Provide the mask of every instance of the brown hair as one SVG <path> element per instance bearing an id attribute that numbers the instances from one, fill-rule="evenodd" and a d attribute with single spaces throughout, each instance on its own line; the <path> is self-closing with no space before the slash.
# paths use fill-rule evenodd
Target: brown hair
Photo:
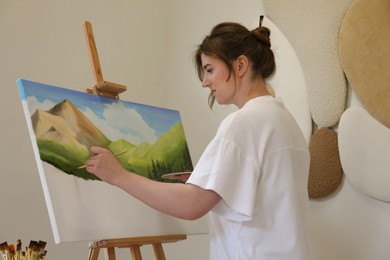
<path id="1" fill-rule="evenodd" d="M 196 51 L 194 57 L 194 61 L 199 79 L 203 82 L 204 73 L 201 58 L 201 54 L 212 56 L 219 59 L 225 63 L 229 70 L 229 79 L 233 69 L 232 64 L 240 55 L 244 55 L 251 61 L 252 65 L 251 69 L 253 73 L 253 78 L 260 77 L 263 79 L 267 79 L 273 75 L 275 71 L 275 61 L 273 51 L 271 50 L 270 31 L 267 27 L 261 26 L 251 31 L 238 23 L 228 22 L 217 24 L 211 31 L 210 35 L 206 36 Z M 209 99 L 209 106 L 212 107 L 215 100 L 214 96 L 210 94 Z"/>

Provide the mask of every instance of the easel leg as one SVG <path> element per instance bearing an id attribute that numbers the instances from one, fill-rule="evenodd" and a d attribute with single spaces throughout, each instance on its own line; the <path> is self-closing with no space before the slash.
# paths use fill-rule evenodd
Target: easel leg
<path id="1" fill-rule="evenodd" d="M 111 247 L 107 248 L 106 247 L 104 251 L 105 253 L 105 259 L 108 260 L 116 260 L 115 252 L 115 248 Z"/>
<path id="2" fill-rule="evenodd" d="M 156 258 L 156 260 L 166 260 L 165 254 L 164 253 L 163 248 L 161 243 L 157 243 L 159 244 L 153 244 L 153 247 Z"/>
<path id="3" fill-rule="evenodd" d="M 90 248 L 89 253 L 88 260 L 98 260 L 99 252 L 100 249 L 98 248 Z"/>
<path id="4" fill-rule="evenodd" d="M 141 252 L 140 250 L 140 246 L 138 245 L 131 245 L 130 247 L 132 258 L 134 260 L 142 260 Z"/>

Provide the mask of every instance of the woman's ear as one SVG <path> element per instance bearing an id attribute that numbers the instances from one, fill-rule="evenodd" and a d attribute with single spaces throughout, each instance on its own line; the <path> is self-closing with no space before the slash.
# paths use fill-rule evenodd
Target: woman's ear
<path id="1" fill-rule="evenodd" d="M 249 63 L 248 59 L 245 55 L 241 55 L 237 58 L 236 63 L 237 61 L 237 76 L 243 76 L 247 71 L 249 67 Z"/>

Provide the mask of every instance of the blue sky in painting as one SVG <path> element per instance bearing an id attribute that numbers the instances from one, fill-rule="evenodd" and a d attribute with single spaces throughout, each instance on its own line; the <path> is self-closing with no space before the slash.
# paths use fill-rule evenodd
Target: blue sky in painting
<path id="1" fill-rule="evenodd" d="M 175 123 L 181 121 L 179 112 L 176 110 L 166 109 L 148 105 L 102 97 L 68 89 L 44 84 L 26 80 L 18 80 L 17 82 L 20 94 L 23 101 L 27 101 L 31 115 L 38 109 L 47 110 L 65 99 L 67 99 L 77 107 L 82 112 L 113 141 L 123 138 L 135 144 L 145 141 L 152 143 L 165 132 L 169 130 Z"/>

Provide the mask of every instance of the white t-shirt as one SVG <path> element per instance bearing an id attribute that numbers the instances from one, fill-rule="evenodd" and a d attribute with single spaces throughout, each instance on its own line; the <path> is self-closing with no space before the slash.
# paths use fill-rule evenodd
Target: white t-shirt
<path id="1" fill-rule="evenodd" d="M 304 222 L 308 203 L 307 183 L 310 163 L 310 157 L 307 144 L 297 123 L 283 104 L 280 98 L 274 98 L 270 96 L 261 96 L 249 101 L 239 110 L 226 117 L 219 127 L 215 137 L 206 148 L 187 182 L 203 188 L 213 190 L 223 198 L 209 213 L 210 225 L 210 260 L 304 260 L 308 259 Z"/>

